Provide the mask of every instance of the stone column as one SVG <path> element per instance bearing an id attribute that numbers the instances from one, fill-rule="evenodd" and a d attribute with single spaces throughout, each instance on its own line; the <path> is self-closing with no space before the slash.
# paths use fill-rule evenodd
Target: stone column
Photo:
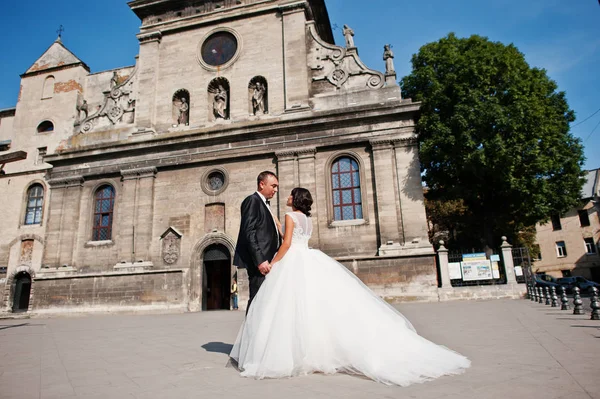
<path id="1" fill-rule="evenodd" d="M 439 243 L 440 245 L 438 251 L 438 256 L 440 271 L 441 278 L 442 288 L 451 288 L 451 282 L 449 274 L 448 250 L 445 248 L 443 239 Z"/>
<path id="2" fill-rule="evenodd" d="M 145 100 L 136 102 L 136 125 L 140 128 L 152 129 L 156 123 L 155 119 L 156 107 L 156 89 L 159 69 L 158 65 L 159 57 L 159 45 L 161 41 L 162 35 L 160 31 L 146 33 L 137 35 L 140 44 L 139 57 L 137 67 L 139 98 Z"/>
<path id="3" fill-rule="evenodd" d="M 397 183 L 399 188 L 399 192 L 402 226 L 405 246 L 410 246 L 426 248 L 431 252 L 431 246 L 428 237 L 427 221 L 424 202 L 423 188 L 421 182 L 420 165 L 417 142 L 416 138 L 412 137 L 408 139 L 398 140 L 394 141 L 397 178 Z"/>
<path id="4" fill-rule="evenodd" d="M 284 91 L 284 104 L 285 110 L 303 109 L 308 107 L 309 91 L 308 85 L 309 79 L 306 65 L 307 55 L 307 50 L 305 42 L 306 30 L 305 3 L 298 3 L 280 7 L 282 22 Z"/>
<path id="5" fill-rule="evenodd" d="M 82 189 L 84 180 L 82 176 L 72 176 L 47 180 L 50 187 L 50 204 L 49 206 L 50 214 L 47 221 L 46 240 L 42 264 L 55 267 L 64 265 L 73 266 L 74 253 L 76 252 L 77 235 L 79 228 L 80 208 Z"/>
<path id="6" fill-rule="evenodd" d="M 381 246 L 379 250 L 379 255 L 385 255 L 387 249 L 394 247 L 396 251 L 402 241 L 400 234 L 400 221 L 398 217 L 396 205 L 398 200 L 396 193 L 396 188 L 394 170 L 393 148 L 390 140 L 372 140 L 370 143 L 372 147 L 375 180 L 376 194 L 376 208 Z"/>
<path id="7" fill-rule="evenodd" d="M 288 211 L 286 204 L 287 197 L 289 196 L 293 188 L 299 185 L 298 178 L 298 166 L 295 151 L 284 150 L 282 151 L 276 152 L 277 162 L 277 173 L 279 180 L 278 209 L 277 207 L 279 220 L 283 223 L 285 213 Z M 271 207 L 273 210 L 273 203 Z"/>
<path id="8" fill-rule="evenodd" d="M 310 243 L 311 247 L 320 248 L 319 229 L 317 203 L 316 173 L 315 158 L 316 148 L 303 148 L 298 150 L 299 186 L 306 188 L 310 191 L 313 199 L 313 205 L 311 211 L 311 215 L 313 222 L 313 231 Z"/>
<path id="9" fill-rule="evenodd" d="M 122 179 L 122 185 L 119 215 L 120 231 L 119 238 L 119 262 L 150 262 L 150 247 L 152 235 L 154 185 L 154 181 L 157 171 L 156 167 L 145 167 L 121 171 Z"/>
<path id="10" fill-rule="evenodd" d="M 514 269 L 514 264 L 512 254 L 512 246 L 507 241 L 507 236 L 501 236 L 502 241 L 501 248 L 503 261 L 505 270 L 507 284 L 512 285 L 517 285 L 516 277 Z"/>

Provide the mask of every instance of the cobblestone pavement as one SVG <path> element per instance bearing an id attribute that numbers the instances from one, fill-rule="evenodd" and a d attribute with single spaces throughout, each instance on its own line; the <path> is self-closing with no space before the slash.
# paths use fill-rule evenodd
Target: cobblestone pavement
<path id="1" fill-rule="evenodd" d="M 240 377 L 235 369 L 227 366 L 229 352 L 243 317 L 243 312 L 215 312 L 151 315 L 85 315 L 81 316 L 0 320 L 0 398 L 87 398 L 235 398 L 366 398 L 535 398 L 600 398 L 599 360 L 600 356 L 600 321 L 590 321 L 588 300 L 585 315 L 580 316 L 526 300 L 497 300 L 402 304 L 397 306 L 413 323 L 421 335 L 464 354 L 472 360 L 472 368 L 460 376 L 447 377 L 403 388 L 387 386 L 362 378 L 345 375 L 319 375 L 277 380 L 254 380 Z"/>

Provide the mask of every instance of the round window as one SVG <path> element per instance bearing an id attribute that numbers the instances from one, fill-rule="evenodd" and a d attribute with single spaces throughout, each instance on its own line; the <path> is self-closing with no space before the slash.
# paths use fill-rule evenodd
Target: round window
<path id="1" fill-rule="evenodd" d="M 228 182 L 228 176 L 227 172 L 224 168 L 220 167 L 215 168 L 205 172 L 202 178 L 202 188 L 205 193 L 209 195 L 217 195 L 223 192 L 227 188 Z"/>
<path id="2" fill-rule="evenodd" d="M 218 171 L 213 171 L 215 172 L 211 172 L 208 176 L 207 184 L 209 189 L 215 191 L 217 191 L 223 187 L 225 180 L 225 178 L 222 172 Z"/>
<path id="3" fill-rule="evenodd" d="M 233 58 L 237 51 L 238 47 L 238 43 L 236 37 L 231 33 L 227 31 L 219 31 L 209 36 L 204 42 L 201 47 L 201 56 L 203 61 L 207 64 L 214 67 L 220 66 L 225 64 Z"/>

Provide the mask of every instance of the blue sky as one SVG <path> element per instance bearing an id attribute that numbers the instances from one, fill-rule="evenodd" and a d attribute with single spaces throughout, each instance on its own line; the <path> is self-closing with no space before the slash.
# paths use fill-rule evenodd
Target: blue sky
<path id="1" fill-rule="evenodd" d="M 584 119 L 600 109 L 600 6 L 597 0 L 430 0 L 423 1 L 382 0 L 326 0 L 331 22 L 340 28 L 333 31 L 338 44 L 344 43 L 341 27 L 347 23 L 355 32 L 355 43 L 364 62 L 373 69 L 384 70 L 383 44 L 391 43 L 395 56 L 395 66 L 399 79 L 411 72 L 410 58 L 423 44 L 435 41 L 453 31 L 460 37 L 476 34 L 487 36 L 490 40 L 515 44 L 525 56 L 530 65 L 545 68 L 550 76 L 566 94 L 571 108 L 575 110 L 577 119 L 572 125 L 572 133 L 584 141 L 587 169 L 600 168 L 600 111 L 583 123 Z M 139 43 L 135 37 L 141 23 L 129 9 L 125 0 L 108 0 L 85 2 L 70 0 L 53 1 L 43 0 L 31 0 L 27 2 L 5 2 L 0 13 L 0 25 L 3 29 L 3 39 L 0 43 L 0 59 L 2 67 L 0 82 L 0 109 L 14 107 L 18 95 L 20 76 L 43 53 L 56 38 L 59 25 L 64 25 L 63 43 L 95 72 L 133 64 Z"/>

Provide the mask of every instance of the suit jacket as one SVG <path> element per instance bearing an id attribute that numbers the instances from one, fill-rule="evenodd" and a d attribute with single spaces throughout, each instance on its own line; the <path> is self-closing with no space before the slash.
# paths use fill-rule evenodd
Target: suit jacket
<path id="1" fill-rule="evenodd" d="M 265 261 L 271 261 L 280 246 L 280 241 L 273 218 L 270 210 L 257 193 L 254 193 L 246 198 L 242 203 L 241 208 L 241 224 L 235 251 L 234 260 L 234 265 L 240 268 L 246 268 L 250 277 L 261 275 L 258 266 Z"/>

